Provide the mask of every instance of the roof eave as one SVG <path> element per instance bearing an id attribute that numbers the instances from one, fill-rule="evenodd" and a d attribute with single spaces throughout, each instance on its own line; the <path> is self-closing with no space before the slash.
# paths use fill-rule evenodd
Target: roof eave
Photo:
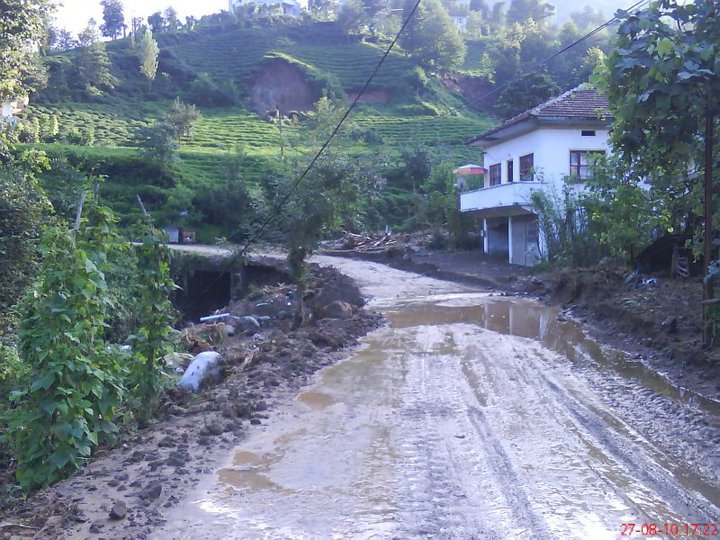
<path id="1" fill-rule="evenodd" d="M 545 126 L 570 126 L 604 128 L 609 128 L 612 122 L 610 115 L 603 118 L 593 117 L 537 117 L 533 116 L 495 130 L 491 130 L 474 138 L 469 139 L 465 144 L 469 146 L 482 148 L 495 145 Z"/>

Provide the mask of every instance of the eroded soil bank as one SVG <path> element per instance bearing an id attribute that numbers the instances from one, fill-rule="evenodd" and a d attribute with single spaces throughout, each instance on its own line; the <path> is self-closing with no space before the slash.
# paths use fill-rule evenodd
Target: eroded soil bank
<path id="1" fill-rule="evenodd" d="M 363 308 L 364 301 L 358 289 L 350 279 L 333 270 L 313 268 L 306 298 L 307 324 L 296 330 L 290 330 L 295 301 L 292 287 L 270 287 L 256 291 L 252 300 L 243 300 L 225 309 L 239 318 L 253 313 L 263 327 L 245 330 L 238 324 L 235 337 L 228 337 L 219 329 L 220 325 L 199 325 L 183 336 L 194 352 L 213 349 L 223 354 L 224 380 L 196 395 L 176 390 L 166 394 L 158 421 L 150 427 L 125 434 L 121 445 L 113 449 L 99 449 L 90 464 L 71 478 L 32 495 L 26 502 L 0 516 L 0 538 L 147 538 L 152 530 L 165 522 L 164 513 L 186 496 L 187 491 L 205 475 L 214 473 L 216 467 L 240 441 L 267 421 L 269 410 L 293 397 L 317 370 L 345 356 L 344 350 L 355 345 L 357 338 L 383 323 L 382 317 Z"/>

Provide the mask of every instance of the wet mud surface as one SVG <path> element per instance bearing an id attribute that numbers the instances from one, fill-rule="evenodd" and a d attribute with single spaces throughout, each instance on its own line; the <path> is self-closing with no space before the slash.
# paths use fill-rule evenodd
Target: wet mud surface
<path id="1" fill-rule="evenodd" d="M 720 518 L 720 408 L 716 402 L 674 385 L 642 363 L 593 342 L 576 322 L 565 320 L 556 310 L 522 298 L 477 293 L 466 287 L 394 270 L 373 263 L 321 258 L 356 280 L 371 303 L 389 319 L 389 326 L 368 334 L 356 355 L 319 371 L 312 384 L 270 410 L 268 420 L 225 456 L 217 470 L 201 479 L 197 488 L 164 515 L 165 524 L 152 530 L 152 538 L 620 538 L 623 523 L 717 523 Z"/>

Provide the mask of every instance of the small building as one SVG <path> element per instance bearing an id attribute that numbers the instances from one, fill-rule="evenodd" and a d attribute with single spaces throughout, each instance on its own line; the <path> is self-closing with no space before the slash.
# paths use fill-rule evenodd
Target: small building
<path id="1" fill-rule="evenodd" d="M 175 244 L 180 243 L 180 236 L 181 232 L 180 228 L 176 226 L 171 225 L 166 227 L 165 228 L 165 232 L 168 237 L 168 243 Z"/>
<path id="2" fill-rule="evenodd" d="M 277 8 L 283 15 L 294 17 L 299 17 L 307 4 L 297 0 L 228 0 L 228 8 L 231 13 L 235 12 L 238 7 L 245 6 L 254 5 L 258 8 L 260 16 L 270 13 Z"/>
<path id="3" fill-rule="evenodd" d="M 467 27 L 468 17 L 465 15 L 451 15 L 452 20 L 458 28 L 463 33 L 467 31 Z"/>
<path id="4" fill-rule="evenodd" d="M 17 121 L 16 115 L 22 113 L 29 101 L 27 97 L 22 97 L 14 100 L 0 103 L 0 121 L 11 124 L 15 124 Z"/>
<path id="5" fill-rule="evenodd" d="M 484 150 L 483 166 L 487 171 L 482 188 L 460 194 L 460 212 L 471 212 L 482 219 L 485 253 L 506 258 L 509 263 L 530 266 L 539 260 L 545 247 L 539 228 L 538 219 L 531 206 L 532 193 L 540 189 L 551 195 L 561 195 L 565 180 L 570 178 L 580 190 L 593 173 L 589 167 L 591 154 L 609 153 L 608 132 L 611 121 L 607 99 L 595 90 L 580 86 L 518 115 L 471 139 L 466 144 Z"/>

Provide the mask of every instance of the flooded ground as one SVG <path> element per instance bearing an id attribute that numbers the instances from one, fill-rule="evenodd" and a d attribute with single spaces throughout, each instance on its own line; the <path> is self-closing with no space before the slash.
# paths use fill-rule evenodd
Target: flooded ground
<path id="1" fill-rule="evenodd" d="M 391 325 L 368 336 L 355 356 L 321 371 L 313 384 L 280 409 L 228 457 L 228 463 L 202 483 L 193 495 L 170 512 L 167 525 L 156 533 L 155 538 L 583 538 L 617 538 L 630 531 L 628 523 L 637 524 L 632 536 L 679 537 L 691 523 L 716 524 L 720 519 L 720 406 L 667 383 L 664 378 L 589 340 L 575 322 L 557 320 L 557 312 L 528 300 L 475 293 L 465 288 L 363 262 L 331 260 L 341 270 L 356 279 L 378 309 L 387 315 Z"/>

